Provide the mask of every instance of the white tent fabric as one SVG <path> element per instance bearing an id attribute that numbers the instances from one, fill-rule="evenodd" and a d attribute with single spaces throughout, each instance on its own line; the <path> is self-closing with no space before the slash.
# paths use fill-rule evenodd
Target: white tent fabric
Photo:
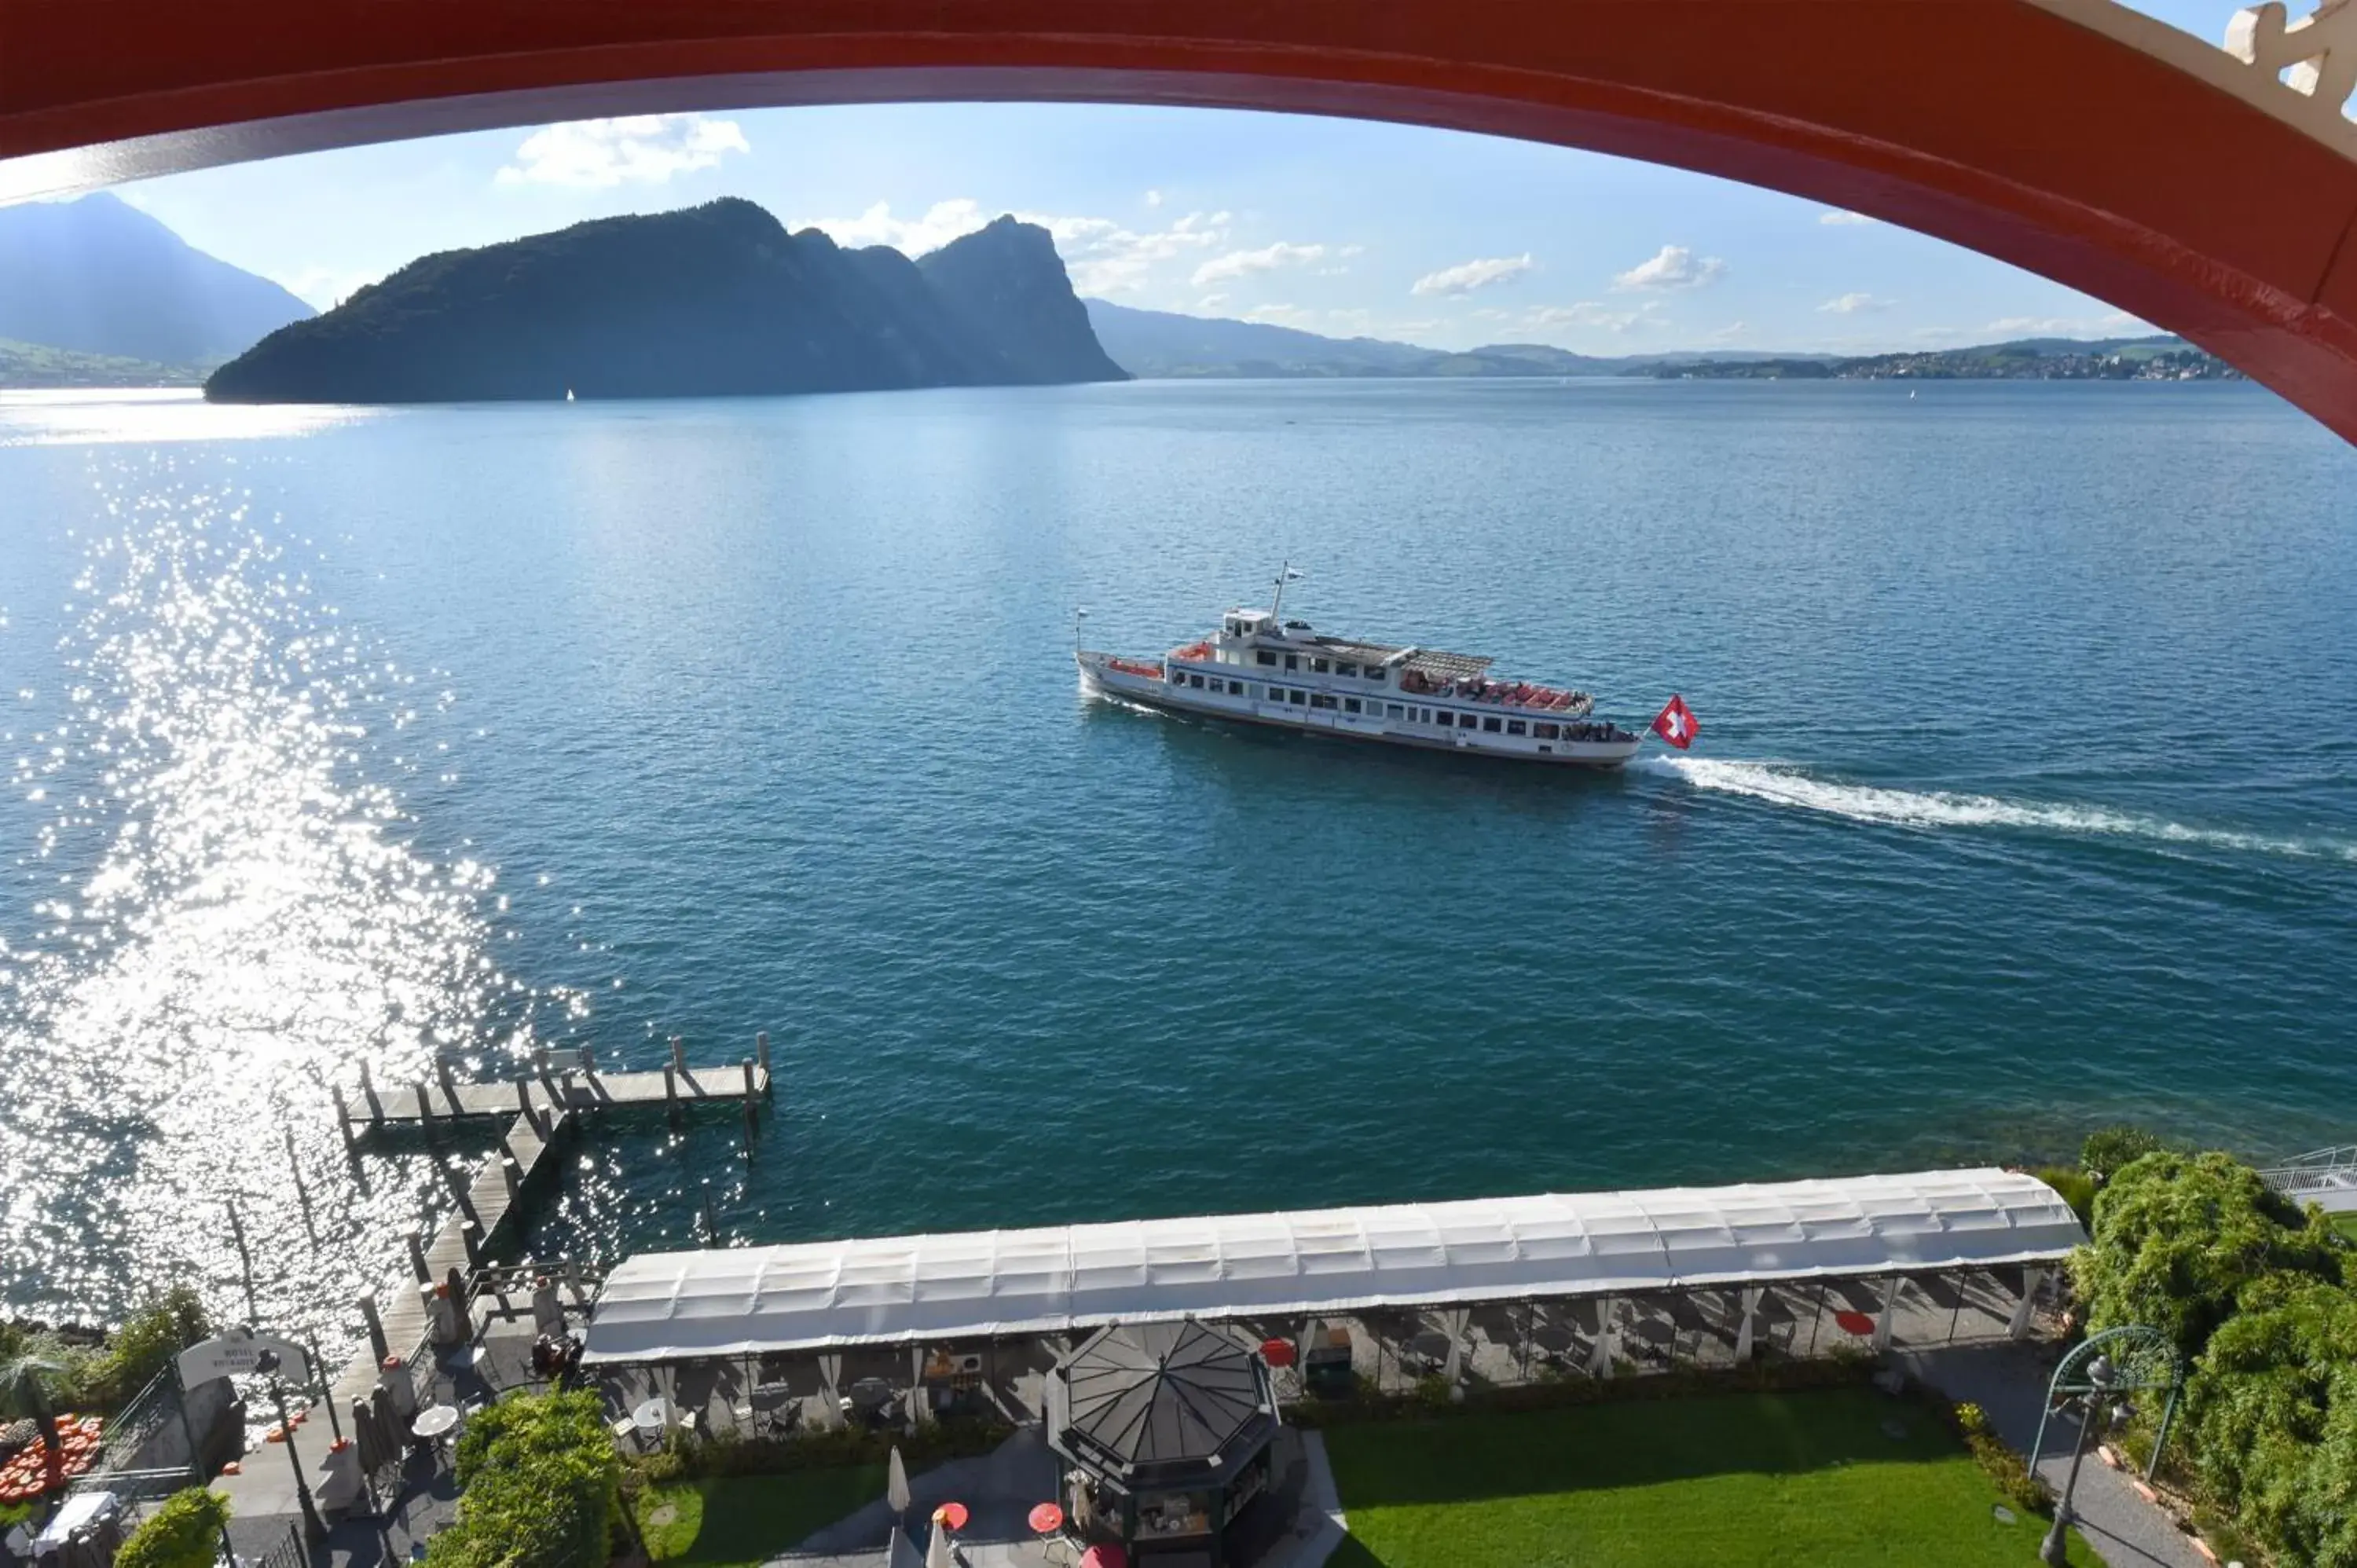
<path id="1" fill-rule="evenodd" d="M 1994 1168 L 1702 1188 L 1581 1194 L 916 1236 L 632 1256 L 611 1273 L 597 1302 L 583 1358 L 589 1362 L 660 1361 L 867 1344 L 903 1344 L 1092 1328 L 1109 1322 L 1340 1313 L 1362 1309 L 1951 1270 L 2053 1262 L 2087 1239 L 2068 1204 L 2036 1177 Z"/>

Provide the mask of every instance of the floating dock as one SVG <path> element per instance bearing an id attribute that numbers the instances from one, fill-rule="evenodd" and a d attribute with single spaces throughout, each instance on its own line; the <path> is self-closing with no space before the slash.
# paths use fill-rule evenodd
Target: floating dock
<path id="1" fill-rule="evenodd" d="M 365 1133 L 394 1127 L 418 1128 L 452 1121 L 514 1117 L 547 1136 L 551 1122 L 570 1112 L 662 1109 L 671 1112 L 714 1103 L 741 1104 L 748 1114 L 771 1093 L 768 1036 L 757 1036 L 755 1055 L 729 1068 L 690 1069 L 681 1041 L 671 1041 L 672 1060 L 656 1072 L 600 1073 L 587 1053 L 568 1053 L 562 1066 L 544 1056 L 532 1075 L 500 1082 L 458 1082 L 445 1064 L 435 1081 L 421 1080 L 396 1088 L 374 1084 L 363 1065 L 359 1090 L 350 1097 L 339 1088 L 333 1091 L 339 1122 L 348 1147 Z"/>

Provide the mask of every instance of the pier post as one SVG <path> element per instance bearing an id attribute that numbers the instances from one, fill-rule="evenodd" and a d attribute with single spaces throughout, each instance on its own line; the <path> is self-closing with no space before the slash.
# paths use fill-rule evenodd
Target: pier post
<path id="1" fill-rule="evenodd" d="M 503 1153 L 500 1159 L 500 1168 L 511 1210 L 520 1204 L 522 1187 L 522 1166 L 511 1153 Z"/>
<path id="2" fill-rule="evenodd" d="M 418 1080 L 414 1087 L 415 1101 L 421 1122 L 430 1126 L 432 1116 L 431 1098 L 426 1084 L 422 1080 Z"/>
<path id="3" fill-rule="evenodd" d="M 667 1114 L 675 1120 L 678 1113 L 677 1073 L 673 1065 L 667 1063 L 662 1069 Z"/>
<path id="4" fill-rule="evenodd" d="M 536 1114 L 531 1099 L 529 1079 L 519 1079 L 517 1084 L 520 1109 L 525 1125 L 536 1134 L 544 1137 L 547 1132 L 540 1117 Z"/>
<path id="5" fill-rule="evenodd" d="M 675 1036 L 671 1037 L 669 1044 L 672 1068 L 678 1072 L 684 1073 L 686 1069 L 683 1040 L 682 1036 Z"/>
<path id="6" fill-rule="evenodd" d="M 336 1113 L 339 1135 L 348 1153 L 351 1150 L 353 1143 L 350 1115 L 340 1086 L 330 1085 L 331 1098 Z"/>
<path id="7" fill-rule="evenodd" d="M 361 1093 L 365 1103 L 368 1107 L 372 1123 L 381 1123 L 383 1119 L 383 1110 L 372 1082 L 370 1065 L 364 1057 L 359 1064 Z"/>
<path id="8" fill-rule="evenodd" d="M 416 1281 L 422 1285 L 431 1283 L 431 1274 L 421 1234 L 416 1229 L 412 1228 L 404 1234 Z"/>
<path id="9" fill-rule="evenodd" d="M 364 1321 L 372 1353 L 372 1364 L 381 1367 L 392 1353 L 372 1293 L 363 1293 L 358 1298 L 358 1305 Z"/>
<path id="10" fill-rule="evenodd" d="M 765 1076 L 769 1074 L 770 1068 L 770 1036 L 765 1030 L 756 1034 L 756 1058 L 758 1065 Z"/>
<path id="11" fill-rule="evenodd" d="M 436 1065 L 437 1077 L 452 1115 L 457 1116 L 461 1112 L 462 1108 L 456 1081 L 447 1060 L 437 1059 Z"/>

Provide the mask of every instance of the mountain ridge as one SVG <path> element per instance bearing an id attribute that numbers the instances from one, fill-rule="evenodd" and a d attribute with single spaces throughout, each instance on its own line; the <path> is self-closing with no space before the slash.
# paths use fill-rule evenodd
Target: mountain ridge
<path id="1" fill-rule="evenodd" d="M 212 401 L 390 403 L 726 395 L 1127 380 L 1097 342 L 1046 231 L 1006 216 L 916 261 L 883 246 L 846 249 L 815 228 L 791 234 L 771 213 L 747 199 L 726 198 L 669 212 L 595 219 L 539 235 L 421 257 L 316 318 L 282 328 L 210 377 L 205 394 Z"/>
<path id="2" fill-rule="evenodd" d="M 107 192 L 70 201 L 22 203 L 0 209 L 0 338 L 76 354 L 181 367 L 219 363 L 242 351 L 274 329 L 314 314 L 309 306 L 278 285 L 191 247 L 166 224 Z"/>

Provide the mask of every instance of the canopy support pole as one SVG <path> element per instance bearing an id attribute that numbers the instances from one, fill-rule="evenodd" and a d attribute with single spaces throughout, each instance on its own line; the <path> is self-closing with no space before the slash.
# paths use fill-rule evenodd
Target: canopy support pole
<path id="1" fill-rule="evenodd" d="M 1598 1325 L 1593 1346 L 1588 1369 L 1591 1375 L 1600 1380 L 1613 1376 L 1612 1322 L 1616 1298 L 1606 1294 L 1599 1301 Z"/>
<path id="2" fill-rule="evenodd" d="M 1735 1345 L 1735 1359 L 1738 1366 L 1749 1362 L 1753 1356 L 1757 1309 L 1764 1294 L 1764 1286 L 1744 1286 L 1739 1291 L 1740 1320 Z"/>
<path id="3" fill-rule="evenodd" d="M 2032 1322 L 2035 1300 L 2046 1279 L 2046 1271 L 2025 1267 L 2023 1273 L 2022 1294 L 2008 1322 L 2008 1337 L 2017 1341 L 2027 1337 Z"/>

